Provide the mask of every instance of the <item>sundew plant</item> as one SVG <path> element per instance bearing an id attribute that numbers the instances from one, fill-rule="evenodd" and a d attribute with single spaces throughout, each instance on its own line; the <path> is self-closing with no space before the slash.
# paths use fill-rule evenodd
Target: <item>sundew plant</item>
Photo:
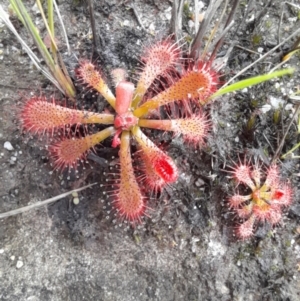
<path id="1" fill-rule="evenodd" d="M 83 160 L 88 152 L 105 139 L 112 136 L 112 147 L 119 147 L 120 173 L 114 204 L 121 217 L 132 221 L 139 220 L 146 210 L 144 191 L 160 191 L 165 185 L 173 183 L 177 180 L 179 171 L 174 161 L 147 136 L 143 132 L 143 128 L 148 128 L 171 132 L 179 136 L 192 146 L 199 146 L 203 144 L 210 124 L 200 108 L 217 89 L 218 83 L 218 75 L 210 66 L 210 62 L 191 62 L 186 68 L 183 64 L 179 67 L 183 72 L 174 76 L 175 70 L 180 64 L 180 48 L 169 40 L 164 40 L 149 47 L 143 57 L 144 66 L 136 86 L 132 83 L 122 79 L 116 84 L 115 96 L 104 80 L 100 70 L 91 62 L 84 60 L 80 61 L 79 66 L 76 71 L 78 80 L 101 94 L 107 101 L 111 108 L 111 113 L 105 112 L 97 113 L 67 108 L 58 104 L 57 100 L 48 101 L 43 97 L 34 96 L 26 100 L 20 114 L 20 119 L 24 131 L 36 134 L 48 133 L 53 134 L 59 129 L 63 129 L 64 135 L 55 143 L 49 146 L 50 155 L 56 168 L 77 168 L 78 162 Z M 77 132 L 69 131 L 72 126 L 80 126 L 89 124 L 97 124 L 108 125 L 105 129 L 93 134 L 87 134 L 81 137 L 76 136 Z M 168 78 L 171 84 L 153 97 L 147 98 L 147 90 L 159 75 Z M 181 118 L 171 116 L 167 119 L 161 119 L 159 115 L 162 108 L 166 111 L 175 103 L 180 107 Z M 133 166 L 131 151 L 131 146 L 133 142 L 137 144 L 140 164 L 139 169 L 140 176 L 138 181 Z"/>

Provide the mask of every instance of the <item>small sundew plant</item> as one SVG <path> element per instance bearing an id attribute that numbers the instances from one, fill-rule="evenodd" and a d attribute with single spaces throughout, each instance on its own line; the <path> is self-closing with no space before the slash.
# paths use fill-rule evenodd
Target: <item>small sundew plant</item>
<path id="1" fill-rule="evenodd" d="M 38 134 L 49 133 L 53 135 L 59 130 L 64 133 L 61 138 L 47 148 L 56 168 L 76 168 L 80 161 L 85 158 L 88 152 L 108 137 L 112 137 L 112 147 L 119 147 L 120 175 L 114 201 L 115 207 L 121 217 L 133 222 L 139 221 L 145 213 L 146 207 L 146 197 L 142 191 L 160 191 L 166 185 L 173 183 L 177 180 L 179 172 L 173 160 L 147 136 L 143 132 L 142 128 L 147 128 L 172 132 L 193 145 L 202 145 L 207 134 L 209 127 L 209 122 L 200 108 L 217 89 L 218 85 L 218 75 L 211 67 L 210 62 L 185 63 L 180 59 L 180 47 L 167 39 L 149 47 L 143 57 L 144 66 L 141 72 L 136 86 L 130 82 L 121 77 L 116 85 L 115 94 L 111 91 L 97 67 L 92 63 L 86 60 L 81 60 L 76 71 L 78 81 L 95 90 L 103 96 L 112 108 L 99 113 L 68 108 L 57 104 L 56 100 L 49 101 L 44 97 L 32 97 L 25 102 L 20 114 L 23 131 Z M 81 137 L 72 134 L 71 127 L 87 126 L 89 124 L 97 124 L 108 125 L 106 128 L 93 134 L 86 134 Z M 132 160 L 131 149 L 131 141 L 137 144 L 140 164 L 139 170 L 144 174 L 137 177 Z M 170 105 L 176 103 L 180 106 L 180 116 L 172 116 Z M 168 119 L 159 118 L 162 108 L 169 115 Z M 160 86 L 155 93 L 151 87 L 155 82 L 159 82 L 156 86 Z"/>
<path id="2" fill-rule="evenodd" d="M 230 208 L 234 210 L 237 213 L 238 217 L 244 220 L 237 228 L 236 234 L 241 239 L 245 239 L 250 238 L 254 234 L 256 226 L 260 223 L 268 222 L 272 225 L 275 225 L 279 223 L 282 217 L 282 209 L 290 205 L 292 201 L 292 190 L 289 184 L 280 180 L 279 171 L 277 165 L 272 165 L 267 169 L 263 169 L 256 165 L 252 166 L 251 164 L 239 164 L 232 170 L 233 177 L 237 182 L 239 187 L 241 185 L 248 187 L 250 191 L 247 195 L 237 193 L 231 196 L 228 201 Z"/>

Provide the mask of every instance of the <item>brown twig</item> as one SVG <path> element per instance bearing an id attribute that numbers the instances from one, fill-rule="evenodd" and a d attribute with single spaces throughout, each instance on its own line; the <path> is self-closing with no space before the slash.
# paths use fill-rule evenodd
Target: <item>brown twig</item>
<path id="1" fill-rule="evenodd" d="M 94 51 L 97 51 L 99 46 L 99 42 L 97 38 L 96 26 L 95 25 L 94 7 L 93 0 L 88 0 L 89 11 L 90 17 L 91 26 L 93 37 L 93 43 Z"/>
<path id="2" fill-rule="evenodd" d="M 200 55 L 200 50 L 205 33 L 208 27 L 211 23 L 211 21 L 214 16 L 216 11 L 221 4 L 223 0 L 218 0 L 214 1 L 211 1 L 206 11 L 205 16 L 199 28 L 195 38 L 192 43 L 191 47 L 190 56 L 193 60 L 197 61 L 199 59 Z"/>
<path id="3" fill-rule="evenodd" d="M 214 60 L 216 56 L 218 51 L 222 46 L 224 42 L 224 38 L 227 32 L 230 28 L 232 26 L 232 22 L 234 18 L 238 5 L 240 1 L 239 0 L 235 0 L 232 5 L 231 10 L 225 25 L 224 28 L 224 32 L 214 48 L 213 52 L 210 58 L 210 62 Z"/>

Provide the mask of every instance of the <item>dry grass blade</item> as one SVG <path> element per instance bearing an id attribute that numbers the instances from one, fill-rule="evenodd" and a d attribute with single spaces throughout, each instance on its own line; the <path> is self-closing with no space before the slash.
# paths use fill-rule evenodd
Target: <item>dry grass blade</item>
<path id="1" fill-rule="evenodd" d="M 57 5 L 56 0 L 52 0 L 54 5 L 55 10 L 61 25 L 62 29 L 66 44 L 68 52 L 68 55 L 72 54 L 71 53 L 70 47 L 66 31 L 63 20 L 62 19 L 62 18 Z"/>
<path id="2" fill-rule="evenodd" d="M 93 0 L 88 0 L 89 9 L 90 19 L 91 26 L 93 37 L 93 43 L 94 51 L 98 50 L 99 44 L 97 36 L 95 21 L 94 10 L 94 5 Z"/>
<path id="3" fill-rule="evenodd" d="M 173 1 L 172 10 L 172 15 L 170 23 L 170 32 L 171 34 L 175 34 L 175 37 L 176 41 L 180 40 L 181 33 L 182 27 L 182 16 L 183 10 L 184 0 L 175 0 Z"/>
<path id="4" fill-rule="evenodd" d="M 91 187 L 98 183 L 93 183 L 77 189 L 72 190 L 68 192 L 63 193 L 59 195 L 30 205 L 13 210 L 4 213 L 0 213 L 0 219 L 11 216 L 26 212 L 32 210 L 38 209 L 41 207 L 59 200 L 70 195 L 74 192 L 78 192 L 90 187 Z"/>

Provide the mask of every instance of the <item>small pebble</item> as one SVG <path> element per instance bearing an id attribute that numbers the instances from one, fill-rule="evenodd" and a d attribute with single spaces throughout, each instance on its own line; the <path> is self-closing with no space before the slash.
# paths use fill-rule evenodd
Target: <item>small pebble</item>
<path id="1" fill-rule="evenodd" d="M 4 144 L 4 148 L 10 151 L 14 150 L 13 146 L 12 145 L 9 141 L 6 141 Z"/>
<path id="2" fill-rule="evenodd" d="M 150 31 L 154 31 L 155 29 L 155 24 L 153 23 L 151 23 L 148 28 Z"/>
<path id="3" fill-rule="evenodd" d="M 78 193 L 76 191 L 72 193 L 72 195 L 74 198 L 78 197 Z"/>
<path id="4" fill-rule="evenodd" d="M 19 269 L 25 264 L 20 260 L 18 260 L 16 266 L 17 269 Z"/>
<path id="5" fill-rule="evenodd" d="M 264 49 L 262 47 L 258 47 L 257 51 L 258 53 L 262 53 Z"/>
<path id="6" fill-rule="evenodd" d="M 206 6 L 205 5 L 203 1 L 199 1 L 198 3 L 198 7 L 200 11 L 202 9 Z"/>
<path id="7" fill-rule="evenodd" d="M 13 156 L 10 158 L 9 164 L 10 162 L 10 165 L 15 165 L 17 160 L 17 158 Z"/>
<path id="8" fill-rule="evenodd" d="M 196 187 L 200 187 L 204 185 L 206 183 L 200 178 L 199 177 L 195 183 Z"/>
<path id="9" fill-rule="evenodd" d="M 191 20 L 189 20 L 188 23 L 189 28 L 190 28 L 194 27 L 195 23 Z"/>
<path id="10" fill-rule="evenodd" d="M 270 103 L 273 108 L 277 109 L 281 108 L 284 104 L 285 102 L 283 99 L 274 97 L 273 96 L 269 96 Z"/>
<path id="11" fill-rule="evenodd" d="M 285 109 L 286 111 L 291 110 L 293 110 L 293 106 L 294 108 L 293 104 L 287 104 L 285 107 Z"/>
<path id="12" fill-rule="evenodd" d="M 260 109 L 263 114 L 264 114 L 271 110 L 271 108 L 272 108 L 270 104 L 266 104 L 262 106 L 261 109 Z"/>
<path id="13" fill-rule="evenodd" d="M 123 25 L 125 26 L 129 26 L 130 25 L 130 21 L 128 20 L 124 20 Z"/>
<path id="14" fill-rule="evenodd" d="M 165 18 L 169 21 L 170 21 L 172 16 L 171 12 L 166 12 L 165 14 Z"/>

